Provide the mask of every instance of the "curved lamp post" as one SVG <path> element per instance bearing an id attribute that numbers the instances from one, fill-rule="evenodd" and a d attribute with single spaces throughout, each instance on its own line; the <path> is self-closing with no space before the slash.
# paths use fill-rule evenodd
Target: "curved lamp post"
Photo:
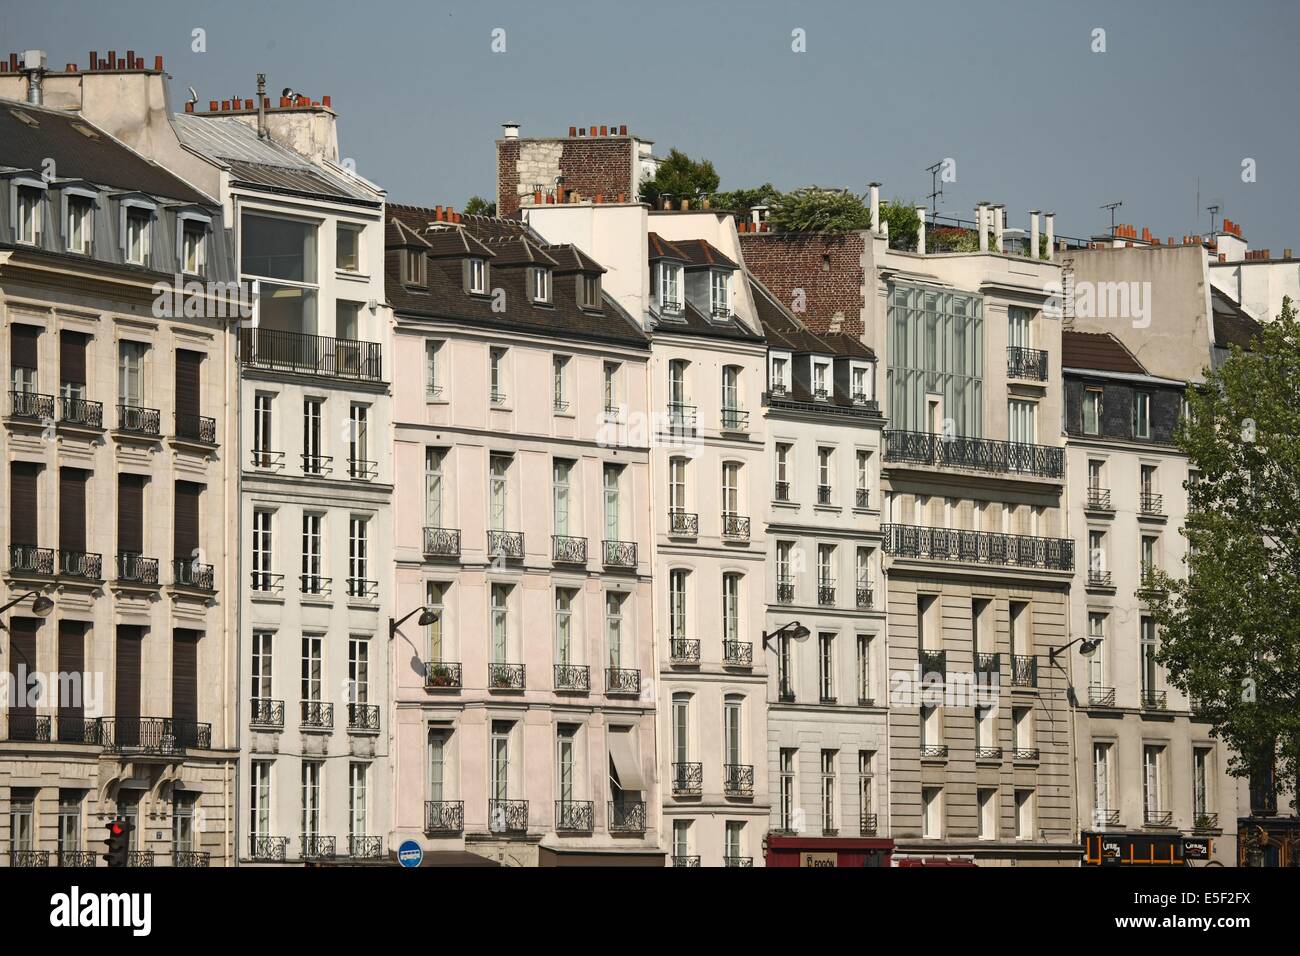
<path id="1" fill-rule="evenodd" d="M 29 597 L 35 596 L 31 610 L 34 615 L 41 618 L 48 617 L 55 607 L 54 601 L 37 590 L 32 590 L 12 600 L 0 607 L 0 616 Z M 0 630 L 8 630 L 2 617 L 0 617 Z"/>

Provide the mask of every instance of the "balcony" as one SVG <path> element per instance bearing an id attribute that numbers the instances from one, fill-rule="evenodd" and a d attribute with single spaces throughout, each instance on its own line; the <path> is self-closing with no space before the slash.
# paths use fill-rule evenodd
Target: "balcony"
<path id="1" fill-rule="evenodd" d="M 38 423 L 54 422 L 55 401 L 53 396 L 27 391 L 10 391 L 10 417 L 16 419 Z"/>
<path id="2" fill-rule="evenodd" d="M 693 434 L 696 428 L 697 418 L 697 411 L 696 406 L 678 403 L 669 403 L 667 407 L 667 423 L 670 433 L 680 435 Z"/>
<path id="3" fill-rule="evenodd" d="M 1215 831 L 1219 829 L 1219 817 L 1217 813 L 1210 813 L 1203 811 L 1195 812 L 1192 829 L 1195 831 L 1202 832 Z"/>
<path id="4" fill-rule="evenodd" d="M 946 652 L 941 650 L 935 650 L 919 649 L 918 654 L 918 663 L 920 668 L 922 679 L 932 674 L 937 674 L 941 680 L 946 679 Z"/>
<path id="5" fill-rule="evenodd" d="M 285 466 L 285 453 L 264 448 L 255 448 L 250 452 L 249 467 L 254 470 L 263 471 L 282 471 Z"/>
<path id="6" fill-rule="evenodd" d="M 382 859 L 384 839 L 380 836 L 362 835 L 349 835 L 347 839 L 347 856 L 353 859 Z"/>
<path id="7" fill-rule="evenodd" d="M 505 406 L 507 399 L 506 393 L 498 387 L 491 387 L 489 395 L 490 405 L 494 407 L 500 407 Z"/>
<path id="8" fill-rule="evenodd" d="M 608 568 L 635 569 L 638 561 L 638 548 L 635 542 L 612 540 L 603 540 L 603 565 Z"/>
<path id="9" fill-rule="evenodd" d="M 1037 762 L 1040 758 L 1040 752 L 1038 748 L 1028 748 L 1016 747 L 1013 751 L 1013 760 L 1021 762 Z"/>
<path id="10" fill-rule="evenodd" d="M 1091 588 L 1112 588 L 1114 585 L 1112 571 L 1090 568 L 1088 572 L 1087 581 L 1087 586 Z"/>
<path id="11" fill-rule="evenodd" d="M 1011 655 L 1011 686 L 1022 688 L 1033 688 L 1038 686 L 1037 663 L 1036 655 Z"/>
<path id="12" fill-rule="evenodd" d="M 721 410 L 721 430 L 731 432 L 744 432 L 748 430 L 749 424 L 749 411 L 737 408 L 724 406 Z"/>
<path id="13" fill-rule="evenodd" d="M 378 461 L 349 457 L 347 461 L 348 467 L 348 477 L 353 480 L 362 481 L 374 481 L 378 476 Z"/>
<path id="14" fill-rule="evenodd" d="M 305 700 L 300 702 L 300 725 L 302 729 L 314 731 L 332 731 L 334 723 L 333 703 L 316 700 Z"/>
<path id="15" fill-rule="evenodd" d="M 210 445 L 216 445 L 216 423 L 214 418 L 188 414 L 176 413 L 175 418 L 175 435 L 179 439 Z"/>
<path id="16" fill-rule="evenodd" d="M 753 868 L 753 860 L 751 856 L 728 855 L 724 855 L 724 866 L 730 868 L 734 867 L 749 868 Z"/>
<path id="17" fill-rule="evenodd" d="M 30 575 L 53 576 L 55 567 L 55 553 L 52 549 L 23 544 L 10 544 L 10 553 L 9 568 L 11 573 L 17 575 Z"/>
<path id="18" fill-rule="evenodd" d="M 98 554 L 64 549 L 60 549 L 58 553 L 58 572 L 59 576 L 90 582 L 98 582 L 103 580 L 102 567 L 102 555 Z"/>
<path id="19" fill-rule="evenodd" d="M 639 800 L 617 800 L 608 802 L 608 830 L 612 833 L 632 833 L 637 834 L 644 833 L 646 829 L 647 813 L 647 806 L 645 801 Z"/>
<path id="20" fill-rule="evenodd" d="M 732 640 L 725 640 L 723 644 L 723 661 L 725 665 L 735 667 L 753 667 L 753 644 L 749 642 L 743 642 Z"/>
<path id="21" fill-rule="evenodd" d="M 877 836 L 878 830 L 878 814 L 869 812 L 864 812 L 860 814 L 859 836 L 872 837 Z"/>
<path id="22" fill-rule="evenodd" d="M 823 583 L 818 585 L 818 605 L 825 607 L 834 607 L 836 600 L 836 589 L 834 583 Z"/>
<path id="23" fill-rule="evenodd" d="M 820 484 L 817 487 L 817 503 L 820 505 L 832 505 L 832 486 L 828 485 Z"/>
<path id="24" fill-rule="evenodd" d="M 114 718 L 99 718 L 97 731 L 98 743 L 110 752 L 147 755 L 172 756 L 184 753 L 188 748 L 209 749 L 211 745 L 211 725 L 182 719 L 150 717 L 118 717 Z"/>
<path id="25" fill-rule="evenodd" d="M 685 855 L 675 854 L 671 856 L 671 867 L 696 868 L 700 868 L 701 864 L 701 857 L 698 855 Z"/>
<path id="26" fill-rule="evenodd" d="M 1100 808 L 1095 808 L 1093 812 L 1093 825 L 1098 828 L 1106 826 L 1120 826 L 1120 812 L 1118 809 Z"/>
<path id="27" fill-rule="evenodd" d="M 635 696 L 640 695 L 641 685 L 641 673 L 639 669 L 608 667 L 606 671 L 606 695 Z"/>
<path id="28" fill-rule="evenodd" d="M 936 433 L 886 430 L 884 460 L 888 462 L 944 468 L 960 468 L 994 474 L 1027 476 L 1058 479 L 1064 476 L 1064 449 L 1060 447 L 962 437 L 946 438 Z"/>
<path id="29" fill-rule="evenodd" d="M 327 597 L 332 594 L 332 578 L 313 574 L 304 574 L 299 576 L 299 589 L 301 594 L 308 597 Z"/>
<path id="30" fill-rule="evenodd" d="M 332 474 L 332 466 L 333 456 L 314 454 L 301 454 L 302 471 L 305 476 L 324 477 Z"/>
<path id="31" fill-rule="evenodd" d="M 260 862 L 282 862 L 286 861 L 288 837 L 257 835 L 251 835 L 249 853 L 251 859 Z"/>
<path id="32" fill-rule="evenodd" d="M 351 599 L 359 601 L 373 601 L 377 599 L 379 584 L 377 580 L 349 576 L 346 580 L 346 595 Z"/>
<path id="33" fill-rule="evenodd" d="M 522 833 L 528 830 L 528 800 L 490 799 L 488 807 L 489 830 L 494 833 Z"/>
<path id="34" fill-rule="evenodd" d="M 1116 688 L 1097 685 L 1089 685 L 1088 690 L 1088 705 L 1092 707 L 1099 707 L 1112 708 L 1116 706 Z"/>
<path id="35" fill-rule="evenodd" d="M 731 513 L 724 512 L 721 517 L 722 523 L 722 537 L 729 540 L 748 541 L 750 537 L 751 522 L 749 517 Z"/>
<path id="36" fill-rule="evenodd" d="M 790 604 L 794 602 L 795 590 L 793 582 L 789 580 L 778 580 L 776 586 L 776 599 L 778 603 L 785 604 Z"/>
<path id="37" fill-rule="evenodd" d="M 181 850 L 172 850 L 172 867 L 187 868 L 205 868 L 210 866 L 210 853 L 205 851 Z"/>
<path id="38" fill-rule="evenodd" d="M 558 691 L 581 693 L 586 693 L 590 691 L 590 669 L 587 665 L 569 664 L 554 664 L 554 688 Z"/>
<path id="39" fill-rule="evenodd" d="M 774 485 L 774 500 L 781 502 L 790 502 L 790 481 L 776 481 Z"/>
<path id="40" fill-rule="evenodd" d="M 423 554 L 432 557 L 442 557 L 459 558 L 461 551 L 461 533 L 459 529 L 452 529 L 437 527 L 424 527 L 423 532 Z"/>
<path id="41" fill-rule="evenodd" d="M 975 759 L 979 761 L 1000 761 L 1003 755 L 1003 751 L 1001 747 L 989 747 L 977 746 L 975 749 Z"/>
<path id="42" fill-rule="evenodd" d="M 672 792 L 674 796 L 699 796 L 702 792 L 702 763 L 696 762 L 674 762 L 672 766 Z"/>
<path id="43" fill-rule="evenodd" d="M 1007 378 L 1045 382 L 1048 377 L 1048 353 L 1043 350 L 1014 346 L 1007 348 Z"/>
<path id="44" fill-rule="evenodd" d="M 426 833 L 457 833 L 463 831 L 464 817 L 463 801 L 425 801 L 425 822 L 424 829 Z"/>
<path id="45" fill-rule="evenodd" d="M 735 764 L 724 764 L 723 788 L 725 796 L 740 797 L 752 797 L 754 792 L 754 769 L 753 765 Z"/>
<path id="46" fill-rule="evenodd" d="M 1148 808 L 1144 810 L 1144 826 L 1148 827 L 1163 828 L 1168 828 L 1173 826 L 1173 816 L 1172 811 L 1167 811 L 1156 809 Z"/>
<path id="47" fill-rule="evenodd" d="M 524 536 L 522 532 L 516 532 L 501 530 L 488 530 L 487 535 L 487 545 L 488 555 L 494 558 L 499 557 L 511 560 L 522 560 L 524 556 Z"/>
<path id="48" fill-rule="evenodd" d="M 424 685 L 426 689 L 458 689 L 462 687 L 462 665 L 458 662 L 436 661 L 424 662 L 425 680 Z"/>
<path id="49" fill-rule="evenodd" d="M 202 564 L 192 559 L 174 559 L 172 563 L 174 585 L 210 592 L 214 590 L 214 571 L 212 565 Z"/>
<path id="50" fill-rule="evenodd" d="M 118 424 L 118 431 L 125 434 L 154 439 L 159 438 L 161 433 L 161 415 L 158 409 L 147 408 L 135 405 L 119 404 L 117 408 Z"/>
<path id="51" fill-rule="evenodd" d="M 148 557 L 132 552 L 119 552 L 116 556 L 116 579 L 120 583 L 156 588 L 159 584 L 159 562 L 157 558 Z"/>
<path id="52" fill-rule="evenodd" d="M 923 559 L 1065 571 L 1074 570 L 1074 540 L 1032 536 L 970 531 L 901 524 L 884 524 L 884 553 L 901 558 Z"/>
<path id="53" fill-rule="evenodd" d="M 295 374 L 373 382 L 382 382 L 382 346 L 376 343 L 260 328 L 240 327 L 240 360 L 244 367 Z"/>
<path id="54" fill-rule="evenodd" d="M 127 867 L 151 868 L 155 866 L 155 854 L 153 850 L 146 850 L 144 851 L 134 850 L 127 853 Z"/>
<path id="55" fill-rule="evenodd" d="M 72 397 L 60 397 L 58 401 L 59 407 L 59 424 L 67 426 L 99 430 L 103 428 L 103 403 Z"/>
<path id="56" fill-rule="evenodd" d="M 336 838 L 332 836 L 325 836 L 317 834 L 302 834 L 300 838 L 301 858 L 305 860 L 334 859 L 336 855 Z"/>
<path id="57" fill-rule="evenodd" d="M 283 729 L 285 712 L 284 701 L 266 698 L 251 698 L 251 708 L 250 725 L 255 728 L 277 730 Z"/>
<path id="58" fill-rule="evenodd" d="M 557 832 L 566 832 L 589 833 L 594 830 L 594 803 L 590 801 L 561 800 L 555 802 L 555 828 Z"/>
<path id="59" fill-rule="evenodd" d="M 869 488 L 855 488 L 855 508 L 864 509 L 869 506 Z"/>
<path id="60" fill-rule="evenodd" d="M 1158 711 L 1163 711 L 1167 710 L 1167 691 L 1159 690 L 1161 691 L 1143 689 L 1140 693 L 1140 706 L 1143 710 Z"/>
<path id="61" fill-rule="evenodd" d="M 373 732 L 377 733 L 380 729 L 380 709 L 378 705 L 362 703 L 347 703 L 348 721 L 347 730 L 357 732 Z"/>
<path id="62" fill-rule="evenodd" d="M 56 716 L 57 736 L 58 741 L 62 743 L 98 744 L 100 739 L 99 718 L 88 718 L 75 714 L 60 714 Z"/>
<path id="63" fill-rule="evenodd" d="M 1086 493 L 1085 509 L 1089 510 L 1110 512 L 1114 510 L 1111 501 L 1111 489 L 1092 486 L 1088 486 Z"/>
<path id="64" fill-rule="evenodd" d="M 488 688 L 495 690 L 522 690 L 526 688 L 525 675 L 525 665 L 508 663 L 489 663 L 488 668 Z"/>
<path id="65" fill-rule="evenodd" d="M 942 760 L 948 757 L 948 745 L 922 744 L 919 747 L 919 755 L 920 759 Z"/>
<path id="66" fill-rule="evenodd" d="M 1139 507 L 1141 515 L 1150 516 L 1159 516 L 1163 515 L 1163 495 L 1158 493 L 1153 493 L 1149 491 L 1141 491 L 1139 495 Z"/>
<path id="67" fill-rule="evenodd" d="M 874 603 L 874 595 L 871 586 L 859 585 L 856 589 L 856 607 L 863 610 L 872 608 Z"/>
<path id="68" fill-rule="evenodd" d="M 583 537 L 578 537 L 563 535 L 552 535 L 552 552 L 553 562 L 559 564 L 585 565 L 587 561 L 587 539 Z"/>
<path id="69" fill-rule="evenodd" d="M 91 850 L 70 850 L 57 851 L 55 866 L 70 868 L 92 868 L 96 866 L 101 854 Z"/>
<path id="70" fill-rule="evenodd" d="M 698 536 L 699 527 L 698 514 L 675 510 L 669 510 L 669 528 L 668 532 L 670 536 L 687 537 L 694 537 Z"/>
<path id="71" fill-rule="evenodd" d="M 51 717 L 47 715 L 39 715 L 29 712 L 20 711 L 11 708 L 8 712 L 7 729 L 5 740 L 13 742 L 51 742 Z"/>
<path id="72" fill-rule="evenodd" d="M 675 637 L 670 639 L 670 663 L 684 665 L 698 665 L 700 661 L 700 653 L 701 641 Z"/>
<path id="73" fill-rule="evenodd" d="M 996 682 L 1000 674 L 1000 653 L 976 652 L 974 656 L 974 670 L 976 675 L 988 675 L 991 682 Z"/>

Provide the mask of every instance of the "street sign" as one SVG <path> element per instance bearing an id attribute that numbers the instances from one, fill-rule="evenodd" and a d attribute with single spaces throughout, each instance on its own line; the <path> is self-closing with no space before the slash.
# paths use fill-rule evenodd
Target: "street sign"
<path id="1" fill-rule="evenodd" d="M 411 868 L 421 866 L 423 858 L 423 851 L 419 843 L 414 840 L 407 840 L 400 845 L 397 856 L 401 866 Z"/>

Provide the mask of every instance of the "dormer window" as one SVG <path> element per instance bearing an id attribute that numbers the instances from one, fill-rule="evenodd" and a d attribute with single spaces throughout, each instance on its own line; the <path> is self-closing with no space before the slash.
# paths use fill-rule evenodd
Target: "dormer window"
<path id="1" fill-rule="evenodd" d="M 872 389 L 873 385 L 870 365 L 864 364 L 855 364 L 851 367 L 850 376 L 850 386 L 851 398 L 854 403 L 860 405 L 866 405 L 872 398 Z"/>
<path id="2" fill-rule="evenodd" d="M 830 396 L 830 373 L 831 363 L 827 361 L 813 360 L 812 386 L 813 398 L 817 400 L 828 400 Z"/>
<path id="3" fill-rule="evenodd" d="M 728 272 L 721 270 L 712 270 L 710 275 L 711 283 L 711 313 L 716 318 L 729 318 L 731 314 L 729 291 L 729 282 L 730 276 Z"/>
<path id="4" fill-rule="evenodd" d="M 532 295 L 534 303 L 542 303 L 549 304 L 551 300 L 551 270 L 544 267 L 535 267 L 532 271 Z"/>
<path id="5" fill-rule="evenodd" d="M 20 244 L 39 245 L 42 230 L 41 213 L 43 190 L 35 187 L 19 186 L 17 190 L 16 231 L 16 239 Z"/>
<path id="6" fill-rule="evenodd" d="M 665 262 L 659 264 L 659 303 L 661 311 L 676 314 L 682 312 L 682 266 Z"/>
<path id="7" fill-rule="evenodd" d="M 774 395 L 785 395 L 788 390 L 788 371 L 789 361 L 788 357 L 774 355 L 771 360 L 770 373 L 770 392 Z"/>
<path id="8" fill-rule="evenodd" d="M 426 286 L 426 256 L 422 250 L 413 248 L 402 249 L 402 280 L 405 285 L 412 286 Z"/>
<path id="9" fill-rule="evenodd" d="M 601 309 L 601 283 L 599 274 L 580 274 L 579 281 L 580 304 L 582 308 L 597 311 Z"/>
<path id="10" fill-rule="evenodd" d="M 89 197 L 73 195 L 67 198 L 67 249 L 71 252 L 89 255 L 92 249 L 94 202 Z"/>
<path id="11" fill-rule="evenodd" d="M 207 226 L 201 221 L 195 220 L 185 220 L 182 226 L 182 253 L 183 271 L 188 274 L 197 275 L 201 274 L 205 271 L 206 263 Z"/>
<path id="12" fill-rule="evenodd" d="M 149 209 L 141 207 L 131 207 L 126 210 L 124 245 L 125 260 L 129 263 L 143 266 L 148 264 L 152 214 Z"/>
<path id="13" fill-rule="evenodd" d="M 486 269 L 486 261 L 480 258 L 472 258 L 468 260 L 467 283 L 467 289 L 472 294 L 485 294 L 487 290 Z"/>

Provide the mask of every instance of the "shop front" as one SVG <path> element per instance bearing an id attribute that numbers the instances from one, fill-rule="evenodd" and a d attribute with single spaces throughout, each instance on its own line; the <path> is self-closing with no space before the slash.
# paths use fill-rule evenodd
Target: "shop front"
<path id="1" fill-rule="evenodd" d="M 807 838 L 796 836 L 768 836 L 766 843 L 765 858 L 767 867 L 890 867 L 895 842 L 888 839 L 862 838 L 837 838 L 833 837 Z"/>

